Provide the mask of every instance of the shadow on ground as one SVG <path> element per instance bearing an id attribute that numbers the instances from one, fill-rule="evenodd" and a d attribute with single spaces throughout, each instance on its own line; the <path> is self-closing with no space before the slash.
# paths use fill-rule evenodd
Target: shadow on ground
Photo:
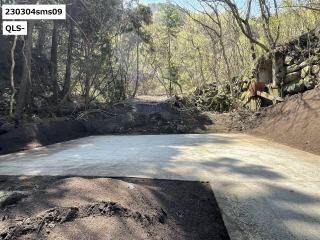
<path id="1" fill-rule="evenodd" d="M 8 232 L 14 232 L 19 225 L 24 225 L 23 231 L 12 236 L 25 237 L 35 239 L 96 239 L 174 239 L 189 240 L 205 239 L 228 240 L 229 238 L 210 184 L 201 182 L 162 180 L 131 178 L 74 177 L 30 176 L 0 176 L 0 185 L 3 192 L 14 192 L 25 193 L 24 197 L 19 200 L 1 205 L 0 212 L 0 239 L 10 239 Z M 75 217 L 68 212 L 69 220 L 62 222 L 60 219 L 66 208 L 80 208 L 85 205 L 85 217 L 81 215 L 81 209 Z M 113 202 L 118 207 L 107 213 L 99 211 L 95 212 L 93 206 L 102 202 Z M 58 216 L 53 210 L 58 211 Z"/>
<path id="2" fill-rule="evenodd" d="M 231 157 L 240 151 L 226 150 L 224 145 L 233 146 L 238 140 L 228 137 L 216 135 L 176 135 L 169 138 L 156 136 L 144 136 L 142 140 L 133 136 L 103 137 L 91 137 L 66 143 L 66 145 L 50 146 L 41 150 L 34 150 L 0 157 L 0 175 L 5 170 L 12 175 L 25 174 L 33 171 L 37 174 L 46 175 L 52 174 L 65 175 L 69 174 L 82 175 L 119 176 L 143 176 L 151 178 L 162 178 L 184 180 L 210 181 L 211 185 L 218 200 L 221 209 L 228 222 L 239 230 L 237 234 L 243 235 L 243 239 L 265 240 L 278 239 L 285 239 L 292 240 L 301 239 L 318 240 L 319 232 L 317 227 L 320 223 L 320 202 L 319 189 L 316 183 L 310 182 L 311 174 L 304 182 L 296 179 L 303 178 L 305 173 L 291 169 L 299 165 L 290 166 L 292 159 L 288 161 L 288 171 L 272 163 L 275 158 L 274 154 L 264 156 L 258 161 L 254 160 L 255 154 L 259 154 L 259 150 L 243 144 L 246 155 L 239 157 Z M 128 183 L 138 184 L 141 188 L 142 195 L 134 194 L 126 188 L 122 192 L 120 183 L 114 185 L 99 181 L 92 183 L 85 177 L 75 178 L 80 180 L 73 180 L 63 177 L 37 177 L 50 187 L 48 199 L 42 200 L 43 192 L 47 192 L 47 188 L 40 191 L 39 201 L 45 201 L 39 205 L 46 209 L 53 207 L 58 204 L 67 206 L 100 201 L 114 192 L 108 186 L 120 191 L 115 201 L 129 208 L 142 212 L 149 211 L 145 209 L 139 209 L 139 205 L 127 203 L 125 199 L 132 199 L 151 209 L 164 208 L 171 204 L 172 209 L 179 209 L 179 203 L 185 201 L 189 203 L 187 209 L 195 209 L 199 216 L 181 210 L 171 213 L 175 233 L 174 238 L 187 239 L 197 239 L 187 237 L 197 230 L 179 223 L 181 216 L 187 216 L 188 221 L 196 225 L 199 217 L 203 214 L 205 203 L 197 197 L 194 198 L 183 190 L 184 184 L 179 185 L 179 181 L 166 184 L 152 180 L 122 178 L 118 180 Z M 305 164 L 301 160 L 301 166 L 311 171 L 312 166 Z M 24 179 L 25 189 L 34 185 Z M 24 215 L 35 210 L 37 206 L 32 206 L 29 210 L 25 210 Z M 7 185 L 14 189 L 20 185 L 13 182 Z M 142 229 L 137 236 L 148 236 Z M 131 225 L 127 221 L 122 227 Z M 229 228 L 230 234 L 234 234 L 233 229 Z M 196 190 L 203 187 L 194 185 Z"/>

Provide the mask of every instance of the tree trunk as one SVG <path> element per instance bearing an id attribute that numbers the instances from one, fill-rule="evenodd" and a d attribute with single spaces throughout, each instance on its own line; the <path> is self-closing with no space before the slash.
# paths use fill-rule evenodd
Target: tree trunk
<path id="1" fill-rule="evenodd" d="M 58 27 L 56 21 L 54 21 L 54 24 L 52 32 L 52 36 L 51 55 L 51 60 L 50 69 L 51 79 L 53 90 L 53 101 L 56 105 L 58 101 L 58 88 L 57 69 L 57 62 L 58 40 L 58 35 L 57 37 L 58 31 Z"/>
<path id="2" fill-rule="evenodd" d="M 171 70 L 172 72 L 171 60 L 172 56 L 171 58 L 171 35 L 168 29 L 168 62 L 169 78 L 169 97 L 172 97 L 172 91 L 173 93 L 172 84 L 172 77 Z"/>
<path id="3" fill-rule="evenodd" d="M 257 57 L 256 56 L 255 44 L 254 43 L 252 40 L 253 36 L 251 28 L 249 24 L 247 22 L 246 27 L 249 37 L 250 35 L 250 38 L 248 38 L 250 43 L 251 56 L 253 61 L 255 61 Z"/>
<path id="4" fill-rule="evenodd" d="M 23 56 L 24 62 L 22 77 L 19 94 L 18 96 L 17 105 L 15 116 L 17 120 L 20 120 L 23 112 L 27 106 L 29 101 L 28 102 L 28 97 L 30 97 L 31 79 L 31 70 L 32 48 L 32 36 L 33 28 L 34 24 L 33 21 L 29 21 L 28 24 L 28 32 L 27 36 L 24 37 L 24 44 L 22 52 Z"/>
<path id="5" fill-rule="evenodd" d="M 226 65 L 227 70 L 227 74 L 230 87 L 230 91 L 232 100 L 233 101 L 235 100 L 234 91 L 233 81 L 232 80 L 230 67 L 228 58 L 226 52 L 224 44 L 222 40 L 223 39 L 219 39 L 222 50 L 222 54 Z"/>
<path id="6" fill-rule="evenodd" d="M 132 98 L 135 98 L 136 95 L 138 90 L 139 84 L 139 47 L 140 43 L 139 45 L 139 40 L 138 40 L 136 48 L 136 54 L 137 62 L 136 71 L 137 69 L 136 76 L 136 82 L 133 94 L 132 93 Z"/>
<path id="7" fill-rule="evenodd" d="M 86 73 L 85 78 L 86 76 L 85 83 L 85 108 L 87 109 L 89 107 L 90 99 L 90 87 L 91 89 L 90 82 L 90 77 L 88 73 Z"/>
<path id="8" fill-rule="evenodd" d="M 64 96 L 69 94 L 70 90 L 71 82 L 71 75 L 72 57 L 73 48 L 74 32 L 74 25 L 72 21 L 70 21 L 69 37 L 68 42 L 67 58 L 66 69 L 64 85 L 63 90 L 63 94 Z"/>
<path id="9" fill-rule="evenodd" d="M 12 92 L 10 100 L 10 105 L 9 114 L 12 119 L 13 117 L 13 108 L 15 97 L 16 92 L 14 78 L 15 60 L 15 52 L 17 40 L 17 36 L 18 35 L 14 36 L 13 44 L 11 50 L 11 62 L 10 77 Z"/>
<path id="10" fill-rule="evenodd" d="M 90 100 L 90 91 L 91 87 L 90 74 L 90 67 L 86 66 L 85 69 L 85 83 L 84 90 L 85 104 L 85 108 L 86 110 L 89 106 Z M 91 46 L 88 45 L 91 43 L 87 42 L 87 44 L 85 48 L 85 57 L 86 55 L 87 59 L 91 59 L 91 53 L 90 55 L 91 50 Z"/>
<path id="11" fill-rule="evenodd" d="M 46 38 L 45 39 L 46 34 L 45 27 L 42 23 L 40 23 L 38 33 L 38 37 L 36 45 L 36 48 L 37 54 L 41 55 L 43 52 L 44 47 Z"/>

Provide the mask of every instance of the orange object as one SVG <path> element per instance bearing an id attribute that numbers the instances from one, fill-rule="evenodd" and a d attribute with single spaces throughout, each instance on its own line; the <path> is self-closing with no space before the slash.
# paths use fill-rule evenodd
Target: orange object
<path id="1" fill-rule="evenodd" d="M 265 87 L 266 87 L 264 82 L 254 82 L 256 83 L 251 83 L 250 88 L 249 86 L 249 91 L 251 96 L 249 97 L 253 97 L 257 96 L 257 91 L 263 92 L 265 91 Z"/>

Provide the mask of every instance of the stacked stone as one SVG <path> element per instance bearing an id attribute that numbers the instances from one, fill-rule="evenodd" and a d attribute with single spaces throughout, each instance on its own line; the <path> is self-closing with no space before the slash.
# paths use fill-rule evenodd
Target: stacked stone
<path id="1" fill-rule="evenodd" d="M 293 94 L 307 90 L 313 89 L 319 83 L 320 75 L 320 48 L 316 50 L 316 54 L 311 56 L 307 58 L 299 57 L 301 58 L 296 59 L 289 55 L 286 56 L 284 60 L 286 73 L 285 77 L 283 79 L 283 87 L 284 93 Z"/>
<path id="2" fill-rule="evenodd" d="M 282 54 L 284 59 L 284 63 L 283 76 L 281 84 L 283 86 L 283 90 L 285 94 L 293 94 L 301 92 L 315 88 L 316 85 L 319 84 L 320 74 L 320 27 L 303 35 L 298 38 L 293 40 L 288 43 L 281 46 L 276 50 Z"/>

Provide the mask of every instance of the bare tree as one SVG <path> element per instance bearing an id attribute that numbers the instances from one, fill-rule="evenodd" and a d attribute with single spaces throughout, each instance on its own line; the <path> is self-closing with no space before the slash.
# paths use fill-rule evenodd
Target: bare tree
<path id="1" fill-rule="evenodd" d="M 63 89 L 63 94 L 64 96 L 68 95 L 67 99 L 68 98 L 69 98 L 70 89 L 71 85 L 71 75 L 72 57 L 73 50 L 74 32 L 74 25 L 73 21 L 70 21 L 69 24 L 69 35 L 68 40 L 67 59 L 66 68 L 64 84 Z"/>
<path id="2" fill-rule="evenodd" d="M 243 14 L 235 3 L 231 0 L 206 0 L 208 1 L 203 1 L 209 6 L 216 2 L 219 2 L 225 4 L 231 12 L 235 19 L 242 32 L 249 40 L 252 44 L 255 44 L 260 47 L 265 51 L 269 51 L 269 48 L 264 44 L 260 41 L 257 38 L 253 33 L 252 28 L 249 21 L 250 21 L 251 15 L 252 10 L 253 0 L 248 0 L 247 3 L 247 10 L 245 14 Z M 199 0 L 202 1 L 204 0 Z"/>
<path id="3" fill-rule="evenodd" d="M 31 70 L 32 48 L 32 36 L 33 28 L 34 24 L 33 21 L 29 21 L 28 24 L 28 29 L 27 36 L 24 37 L 24 43 L 22 52 L 24 64 L 23 67 L 22 79 L 20 84 L 20 88 L 18 97 L 16 110 L 15 115 L 15 116 L 18 120 L 21 119 L 23 111 L 30 103 L 31 87 L 31 83 L 32 79 L 31 77 L 32 73 Z"/>
<path id="4" fill-rule="evenodd" d="M 277 0 L 272 0 L 273 4 L 269 4 L 271 3 L 267 1 L 269 0 L 258 0 L 262 19 L 262 24 L 265 36 L 268 42 L 269 46 L 270 49 L 274 49 L 276 47 L 280 34 L 280 24 L 277 24 L 274 36 L 273 35 L 271 27 L 271 17 L 278 18 L 278 9 Z M 271 5 L 273 5 L 273 8 L 274 12 L 272 15 L 271 10 Z"/>
<path id="5" fill-rule="evenodd" d="M 202 21 L 194 17 L 188 10 L 181 8 L 181 10 L 187 14 L 190 18 L 199 24 L 204 28 L 208 30 L 209 36 L 214 43 L 217 39 L 221 48 L 221 52 L 226 66 L 227 73 L 227 77 L 230 87 L 231 97 L 234 101 L 234 91 L 231 71 L 229 59 L 227 55 L 226 50 L 224 38 L 222 22 L 220 16 L 218 9 L 218 5 L 211 3 L 213 4 L 208 4 L 213 13 L 209 13 L 204 7 L 202 12 L 201 13 L 207 16 L 211 21 L 211 22 L 215 25 L 211 26 L 204 21 Z"/>
<path id="6" fill-rule="evenodd" d="M 58 71 L 57 66 L 58 58 L 57 60 L 58 50 L 58 24 L 55 20 L 53 24 L 52 36 L 51 55 L 50 70 L 51 80 L 53 88 L 53 102 L 56 104 L 58 101 Z"/>
<path id="7" fill-rule="evenodd" d="M 15 60 L 15 52 L 17 40 L 17 35 L 15 35 L 14 38 L 11 50 L 11 62 L 10 77 L 12 93 L 11 95 L 10 102 L 9 114 L 12 119 L 13 117 L 13 106 L 14 104 L 16 91 L 14 78 Z"/>

